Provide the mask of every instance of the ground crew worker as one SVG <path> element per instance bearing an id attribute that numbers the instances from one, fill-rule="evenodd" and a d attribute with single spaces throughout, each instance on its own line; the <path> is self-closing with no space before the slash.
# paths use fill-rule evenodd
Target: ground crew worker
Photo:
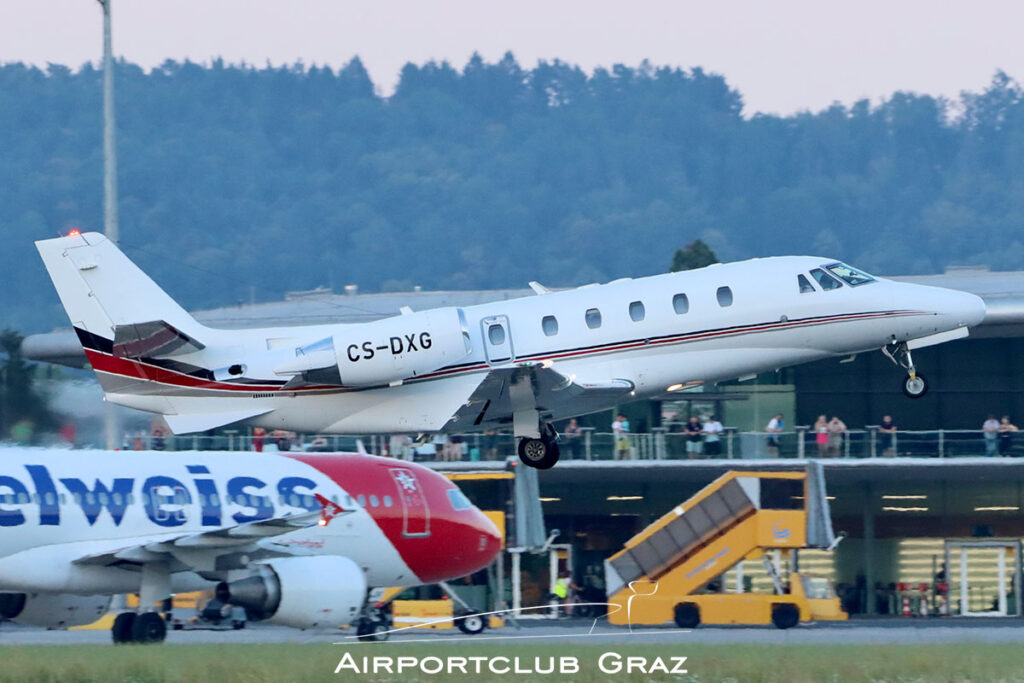
<path id="1" fill-rule="evenodd" d="M 561 603 L 565 608 L 565 613 L 568 617 L 572 615 L 572 605 L 570 601 L 570 592 L 579 589 L 573 582 L 568 571 L 562 571 L 552 588 L 552 593 Z"/>

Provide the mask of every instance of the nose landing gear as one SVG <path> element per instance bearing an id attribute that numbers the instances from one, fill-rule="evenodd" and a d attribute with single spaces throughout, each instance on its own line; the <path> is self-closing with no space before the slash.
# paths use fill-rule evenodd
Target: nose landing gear
<path id="1" fill-rule="evenodd" d="M 910 349 L 906 342 L 898 342 L 894 341 L 882 348 L 882 352 L 895 364 L 907 370 L 908 374 L 904 381 L 902 389 L 904 394 L 909 398 L 915 399 L 924 396 L 928 390 L 927 380 L 921 375 L 917 373 L 913 362 Z"/>

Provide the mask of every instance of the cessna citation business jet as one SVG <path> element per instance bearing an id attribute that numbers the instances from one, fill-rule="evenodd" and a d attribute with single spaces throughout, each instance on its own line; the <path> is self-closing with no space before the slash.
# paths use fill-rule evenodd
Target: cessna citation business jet
<path id="1" fill-rule="evenodd" d="M 31 449 L 0 449 L 0 617 L 35 626 L 64 627 L 92 623 L 108 609 L 111 594 L 140 593 L 140 611 L 118 614 L 112 628 L 114 642 L 161 642 L 167 628 L 155 605 L 175 592 L 214 588 L 224 602 L 244 607 L 251 617 L 300 628 L 330 627 L 359 622 L 368 586 L 404 586 L 438 582 L 475 572 L 491 563 L 500 549 L 500 535 L 494 524 L 447 479 L 423 466 L 365 455 L 308 455 L 182 453 L 140 457 L 137 453 L 82 454 Z"/>
<path id="2" fill-rule="evenodd" d="M 454 307 L 412 312 L 367 323 L 235 330 L 213 329 L 200 325 L 102 235 L 89 232 L 35 243 L 109 402 L 162 414 L 175 433 L 201 431 L 232 423 L 319 433 L 457 432 L 513 427 L 524 464 L 548 469 L 558 460 L 557 436 L 550 422 L 685 387 L 749 375 L 798 363 L 880 349 L 908 371 L 904 389 L 911 398 L 923 395 L 927 385 L 910 358 L 913 349 L 962 337 L 986 315 L 982 299 L 969 293 L 877 279 L 845 264 L 818 257 L 771 257 L 554 292 L 531 282 L 537 296 L 460 308 Z"/>

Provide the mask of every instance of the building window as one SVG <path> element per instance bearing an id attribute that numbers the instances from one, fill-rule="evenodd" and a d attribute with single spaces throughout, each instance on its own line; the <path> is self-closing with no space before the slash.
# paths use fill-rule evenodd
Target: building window
<path id="1" fill-rule="evenodd" d="M 631 320 L 635 322 L 643 321 L 645 317 L 645 309 L 644 304 L 640 301 L 635 301 L 629 304 L 629 312 Z"/>
<path id="2" fill-rule="evenodd" d="M 546 336 L 555 336 L 558 332 L 558 323 L 556 317 L 551 315 L 547 315 L 542 318 L 542 330 Z"/>
<path id="3" fill-rule="evenodd" d="M 673 307 L 676 314 L 684 314 L 688 312 L 689 308 L 688 296 L 684 293 L 680 293 L 673 296 Z"/>
<path id="4" fill-rule="evenodd" d="M 800 293 L 808 293 L 817 291 L 810 283 L 806 277 L 802 274 L 798 274 L 798 281 L 799 289 Z"/>
<path id="5" fill-rule="evenodd" d="M 585 320 L 588 328 L 593 329 L 601 328 L 602 320 L 600 311 L 596 308 L 591 308 L 586 311 L 585 316 Z"/>
<path id="6" fill-rule="evenodd" d="M 730 287 L 726 286 L 719 287 L 716 293 L 717 301 L 721 307 L 728 307 L 732 305 L 733 301 L 733 295 Z"/>

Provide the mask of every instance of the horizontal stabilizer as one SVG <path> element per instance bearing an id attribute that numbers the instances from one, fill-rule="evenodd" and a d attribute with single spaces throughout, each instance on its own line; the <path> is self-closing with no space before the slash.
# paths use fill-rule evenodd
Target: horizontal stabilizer
<path id="1" fill-rule="evenodd" d="M 202 350 L 205 345 L 164 321 L 160 320 L 139 323 L 116 325 L 114 331 L 113 354 L 122 358 L 167 357 Z"/>
<path id="2" fill-rule="evenodd" d="M 273 408 L 257 408 L 249 410 L 215 413 L 199 413 L 172 415 L 163 415 L 164 420 L 175 434 L 184 434 L 205 431 L 269 413 Z"/>

